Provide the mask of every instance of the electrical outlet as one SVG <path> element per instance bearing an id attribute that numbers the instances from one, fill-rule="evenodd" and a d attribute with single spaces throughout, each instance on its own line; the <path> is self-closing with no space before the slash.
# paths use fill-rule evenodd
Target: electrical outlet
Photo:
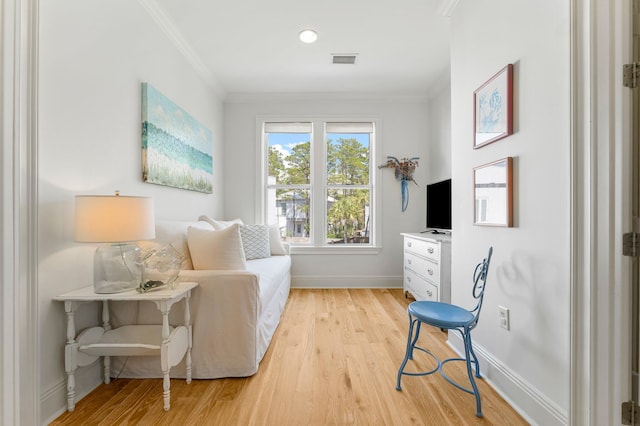
<path id="1" fill-rule="evenodd" d="M 510 329 L 510 322 L 509 309 L 501 306 L 499 306 L 499 316 L 500 326 L 505 329 L 508 330 Z"/>

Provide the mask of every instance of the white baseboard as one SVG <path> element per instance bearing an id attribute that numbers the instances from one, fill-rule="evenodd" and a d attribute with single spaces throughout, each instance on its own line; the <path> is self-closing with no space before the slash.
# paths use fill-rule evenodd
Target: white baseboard
<path id="1" fill-rule="evenodd" d="M 512 371 L 495 358 L 483 347 L 474 343 L 473 348 L 479 360 L 483 379 L 528 422 L 532 425 L 542 425 L 547 426 L 568 424 L 568 414 L 542 393 L 528 382 Z M 448 343 L 461 357 L 464 352 L 464 347 L 461 337 L 456 333 L 450 332 Z"/>
<path id="2" fill-rule="evenodd" d="M 41 419 L 45 419 L 42 424 L 47 425 L 64 413 L 67 409 L 66 384 L 66 374 L 65 378 L 46 390 L 41 395 Z M 101 363 L 97 361 L 88 366 L 76 369 L 75 379 L 76 383 L 75 392 L 76 392 L 75 399 L 76 403 L 87 395 L 102 383 L 101 374 Z"/>
<path id="3" fill-rule="evenodd" d="M 402 288 L 403 276 L 330 276 L 324 275 L 320 276 L 302 275 L 292 275 L 291 287 L 296 288 Z"/>

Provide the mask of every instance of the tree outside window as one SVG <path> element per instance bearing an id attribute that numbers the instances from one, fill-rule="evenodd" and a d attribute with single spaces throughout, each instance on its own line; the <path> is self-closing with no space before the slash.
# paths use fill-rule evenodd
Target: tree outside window
<path id="1" fill-rule="evenodd" d="M 340 244 L 369 245 L 372 225 L 370 220 L 372 186 L 370 176 L 373 123 L 318 123 L 282 122 L 278 123 L 264 123 L 264 139 L 266 143 L 267 196 L 266 213 L 268 223 L 277 223 L 283 240 L 296 244 L 330 246 Z M 313 145 L 314 126 L 322 130 L 322 140 L 326 142 L 318 146 Z M 314 228 L 319 235 L 314 236 Z"/>
<path id="2" fill-rule="evenodd" d="M 369 242 L 369 223 L 368 219 L 369 207 L 369 171 L 370 167 L 369 154 L 369 134 L 349 135 L 327 134 L 327 242 L 332 243 L 355 243 L 360 244 Z M 332 137 L 336 137 L 335 141 Z"/>

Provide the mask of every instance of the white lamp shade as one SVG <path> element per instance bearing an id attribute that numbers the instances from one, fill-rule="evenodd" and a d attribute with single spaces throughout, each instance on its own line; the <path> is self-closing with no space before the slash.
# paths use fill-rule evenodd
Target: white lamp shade
<path id="1" fill-rule="evenodd" d="M 155 228 L 153 200 L 149 197 L 122 196 L 118 195 L 108 196 L 76 196 L 75 205 L 75 240 L 79 242 L 106 243 L 116 243 L 150 239 L 155 238 Z"/>

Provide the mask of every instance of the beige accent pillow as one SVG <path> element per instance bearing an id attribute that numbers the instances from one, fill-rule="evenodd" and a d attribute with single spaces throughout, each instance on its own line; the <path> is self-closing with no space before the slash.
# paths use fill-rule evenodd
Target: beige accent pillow
<path id="1" fill-rule="evenodd" d="M 276 223 L 272 225 L 269 225 L 269 235 L 270 251 L 271 255 L 286 255 L 287 252 L 283 244 L 281 239 L 279 227 Z"/>
<path id="2" fill-rule="evenodd" d="M 200 229 L 214 230 L 213 226 L 209 223 L 202 221 L 178 221 L 156 220 L 156 236 L 155 240 L 137 242 L 140 248 L 143 256 L 153 250 L 159 250 L 170 244 L 184 257 L 183 269 L 193 270 L 193 267 L 187 241 L 187 231 L 188 227 L 192 227 Z"/>
<path id="3" fill-rule="evenodd" d="M 246 270 L 246 262 L 240 234 L 240 229 L 238 224 L 233 224 L 227 228 L 219 231 L 202 230 L 197 228 L 189 227 L 187 231 L 187 239 L 193 265 L 195 270 Z"/>
<path id="4" fill-rule="evenodd" d="M 234 224 L 244 225 L 244 222 L 239 218 L 234 219 L 229 221 L 215 220 L 206 215 L 201 215 L 198 219 L 201 221 L 205 221 L 212 225 L 215 230 L 220 230 L 225 229 L 229 227 Z"/>

